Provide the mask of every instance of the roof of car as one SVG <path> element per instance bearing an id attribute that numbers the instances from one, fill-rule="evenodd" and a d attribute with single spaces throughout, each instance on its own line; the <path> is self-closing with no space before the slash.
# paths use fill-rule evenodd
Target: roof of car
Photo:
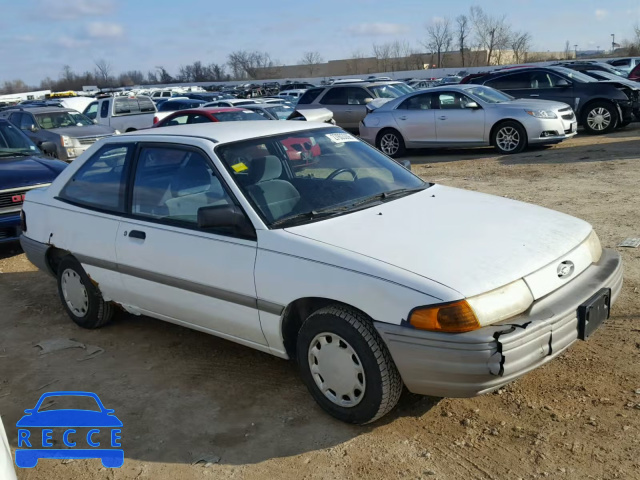
<path id="1" fill-rule="evenodd" d="M 336 128 L 325 123 L 311 122 L 295 122 L 257 121 L 246 121 L 242 123 L 242 128 L 238 128 L 238 122 L 217 122 L 174 126 L 136 131 L 123 134 L 117 137 L 120 139 L 132 136 L 136 137 L 157 136 L 170 136 L 206 138 L 219 143 L 226 143 L 262 137 L 314 129 L 327 128 Z"/>
<path id="2" fill-rule="evenodd" d="M 74 109 L 58 107 L 54 106 L 38 107 L 29 107 L 25 108 L 23 107 L 17 106 L 4 110 L 7 111 L 18 111 L 22 110 L 27 111 L 34 114 L 42 113 L 59 112 L 75 112 Z"/>

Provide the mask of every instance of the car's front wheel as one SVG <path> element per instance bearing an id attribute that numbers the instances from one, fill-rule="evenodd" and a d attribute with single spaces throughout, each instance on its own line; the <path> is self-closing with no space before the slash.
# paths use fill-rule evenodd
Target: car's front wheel
<path id="1" fill-rule="evenodd" d="M 365 424 L 376 420 L 391 411 L 398 401 L 402 390 L 402 380 L 386 346 L 373 326 L 369 318 L 361 312 L 341 305 L 334 305 L 320 309 L 309 316 L 301 327 L 297 341 L 297 358 L 302 378 L 313 397 L 322 408 L 337 419 L 353 424 Z"/>
<path id="2" fill-rule="evenodd" d="M 604 134 L 613 131 L 616 127 L 619 121 L 618 113 L 614 105 L 608 102 L 594 102 L 586 107 L 583 115 L 582 124 L 587 134 Z"/>
<path id="3" fill-rule="evenodd" d="M 514 154 L 522 152 L 527 145 L 528 141 L 525 129 L 521 124 L 514 121 L 505 121 L 497 126 L 493 132 L 492 142 L 497 151 L 502 154 Z"/>
<path id="4" fill-rule="evenodd" d="M 392 158 L 398 158 L 404 155 L 406 151 L 404 140 L 401 134 L 395 130 L 391 129 L 383 130 L 378 137 L 377 144 L 377 148 L 382 152 Z"/>
<path id="5" fill-rule="evenodd" d="M 101 293 L 91 280 L 77 260 L 71 256 L 66 256 L 61 261 L 57 268 L 58 289 L 59 295 L 63 305 L 68 314 L 75 323 L 84 328 L 93 329 L 98 328 L 106 324 L 112 319 L 114 311 L 113 304 L 104 300 Z"/>

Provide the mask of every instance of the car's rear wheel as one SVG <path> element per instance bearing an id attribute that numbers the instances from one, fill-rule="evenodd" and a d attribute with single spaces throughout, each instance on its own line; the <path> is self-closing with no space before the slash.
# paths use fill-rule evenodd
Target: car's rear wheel
<path id="1" fill-rule="evenodd" d="M 496 126 L 493 132 L 492 142 L 497 151 L 502 154 L 514 154 L 522 152 L 527 145 L 528 141 L 525 129 L 520 123 L 513 121 L 506 121 Z"/>
<path id="2" fill-rule="evenodd" d="M 608 102 L 595 102 L 587 106 L 584 110 L 582 122 L 585 132 L 592 135 L 609 133 L 615 129 L 619 121 L 618 113 L 614 105 Z"/>
<path id="3" fill-rule="evenodd" d="M 402 135 L 394 129 L 388 129 L 381 132 L 378 137 L 377 144 L 377 148 L 385 154 L 393 158 L 398 158 L 404 155 L 406 151 L 405 144 Z"/>
<path id="4" fill-rule="evenodd" d="M 112 303 L 104 301 L 100 291 L 93 283 L 78 261 L 73 256 L 66 256 L 60 262 L 57 268 L 58 290 L 63 306 L 73 321 L 79 326 L 90 329 L 98 328 L 108 323 L 113 317 L 114 309 Z"/>
<path id="5" fill-rule="evenodd" d="M 399 399 L 402 389 L 402 381 L 388 350 L 367 316 L 356 310 L 340 305 L 334 305 L 320 309 L 309 316 L 301 327 L 297 341 L 297 359 L 303 381 L 318 404 L 328 413 L 338 419 L 350 423 L 363 424 L 375 421 L 393 409 Z"/>

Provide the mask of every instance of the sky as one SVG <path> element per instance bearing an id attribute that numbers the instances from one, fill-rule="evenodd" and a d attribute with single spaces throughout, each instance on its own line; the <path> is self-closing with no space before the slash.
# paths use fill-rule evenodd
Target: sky
<path id="1" fill-rule="evenodd" d="M 205 63 L 225 63 L 228 53 L 237 50 L 258 50 L 267 52 L 282 64 L 296 64 L 306 51 L 318 51 L 324 60 L 350 58 L 356 50 L 367 56 L 372 55 L 372 44 L 399 40 L 409 42 L 414 48 L 424 51 L 420 44 L 426 40 L 426 25 L 441 18 L 467 13 L 471 5 L 480 5 L 489 15 L 506 15 L 513 28 L 531 32 L 534 51 L 562 51 L 567 40 L 581 50 L 611 47 L 611 33 L 616 33 L 616 39 L 631 38 L 634 24 L 640 23 L 640 0 L 475 0 L 386 0 L 279 0 L 275 1 L 255 0 L 223 1 L 209 0 L 0 0 L 0 81 L 20 79 L 35 86 L 45 77 L 58 78 L 64 65 L 69 65 L 77 72 L 94 69 L 96 60 L 105 59 L 112 65 L 115 73 L 134 69 L 146 72 L 162 64 L 170 73 L 176 73 L 179 67 L 199 60 Z"/>

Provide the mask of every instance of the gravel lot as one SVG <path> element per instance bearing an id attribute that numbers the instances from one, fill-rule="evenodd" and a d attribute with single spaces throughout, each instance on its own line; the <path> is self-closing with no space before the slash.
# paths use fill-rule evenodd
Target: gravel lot
<path id="1" fill-rule="evenodd" d="M 472 399 L 441 399 L 404 394 L 398 408 L 376 424 L 360 428 L 339 423 L 320 411 L 299 380 L 293 364 L 214 337 L 151 319 L 123 315 L 103 330 L 89 331 L 76 327 L 62 310 L 53 279 L 38 271 L 19 252 L 0 251 L 0 412 L 13 448 L 18 444 L 15 424 L 26 408 L 32 408 L 42 392 L 54 390 L 83 390 L 96 392 L 123 422 L 124 465 L 121 469 L 105 470 L 98 460 L 66 461 L 42 460 L 35 469 L 17 471 L 19 479 L 58 479 L 291 478 L 528 479 L 533 478 L 640 479 L 640 249 L 619 249 L 625 261 L 625 286 L 607 324 L 587 342 L 579 342 L 559 358 L 496 393 Z M 626 237 L 640 237 L 640 126 L 636 124 L 612 135 L 595 138 L 582 135 L 558 146 L 509 157 L 496 157 L 493 149 L 417 152 L 411 159 L 417 174 L 439 183 L 491 193 L 550 207 L 585 219 L 594 225 L 604 246 L 613 248 Z M 104 349 L 104 353 L 87 357 L 88 350 L 74 348 L 39 356 L 39 341 L 64 337 Z"/>

